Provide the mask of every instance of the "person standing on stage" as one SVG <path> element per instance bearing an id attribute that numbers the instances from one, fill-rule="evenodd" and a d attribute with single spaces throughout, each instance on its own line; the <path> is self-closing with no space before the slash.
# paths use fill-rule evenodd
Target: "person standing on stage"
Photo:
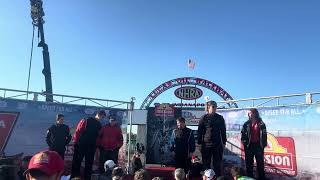
<path id="1" fill-rule="evenodd" d="M 102 173 L 103 171 L 103 165 L 105 161 L 109 160 L 113 160 L 115 164 L 118 164 L 118 157 L 119 149 L 122 147 L 123 143 L 123 137 L 121 129 L 116 120 L 113 116 L 109 116 L 109 124 L 106 125 L 101 128 L 97 141 L 97 146 L 99 147 L 100 153 L 100 157 L 99 159 L 100 163 L 99 168 Z"/>
<path id="2" fill-rule="evenodd" d="M 91 179 L 93 160 L 94 162 L 94 156 L 96 149 L 96 141 L 100 131 L 101 127 L 100 121 L 107 116 L 104 110 L 101 110 L 97 112 L 95 118 L 91 117 L 84 119 L 80 120 L 80 121 L 77 126 L 76 130 L 73 137 L 74 145 L 74 152 L 73 156 L 72 167 L 71 178 L 80 176 L 80 169 L 83 158 L 85 158 L 85 164 L 84 177 L 86 180 L 90 180 Z"/>
<path id="3" fill-rule="evenodd" d="M 224 118 L 220 115 L 216 113 L 217 107 L 217 103 L 214 101 L 208 101 L 207 104 L 207 109 L 208 113 L 201 117 L 198 128 L 198 144 L 200 145 L 201 149 L 202 158 L 204 169 L 211 169 L 211 159 L 213 159 L 213 169 L 217 176 L 223 175 L 223 152 L 227 141 L 226 136 L 226 127 Z"/>
<path id="4" fill-rule="evenodd" d="M 56 123 L 53 125 L 47 130 L 46 141 L 49 147 L 49 150 L 57 152 L 61 157 L 63 160 L 64 158 L 65 151 L 66 149 L 66 145 L 68 145 L 71 140 L 70 130 L 68 126 L 64 124 L 64 115 L 62 114 L 57 114 L 56 117 Z"/>
<path id="5" fill-rule="evenodd" d="M 183 117 L 179 117 L 176 121 L 177 125 L 177 128 L 173 130 L 170 140 L 170 149 L 174 155 L 175 165 L 176 168 L 183 168 L 187 174 L 190 168 L 192 155 L 195 150 L 195 143 L 194 136 L 192 130 L 186 127 L 185 120 Z"/>
<path id="6" fill-rule="evenodd" d="M 254 156 L 257 164 L 257 168 L 259 179 L 265 179 L 264 162 L 264 149 L 267 145 L 267 132 L 265 123 L 262 120 L 257 109 L 253 108 L 249 110 L 248 116 L 249 120 L 245 122 L 242 128 L 241 133 L 241 140 L 243 144 L 245 152 L 245 157 L 247 176 L 254 178 L 253 177 L 253 168 Z"/>

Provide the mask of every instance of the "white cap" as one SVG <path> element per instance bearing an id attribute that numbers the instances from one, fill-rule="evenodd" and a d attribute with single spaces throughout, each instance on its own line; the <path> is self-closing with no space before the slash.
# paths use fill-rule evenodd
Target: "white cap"
<path id="1" fill-rule="evenodd" d="M 208 170 L 205 170 L 204 175 L 205 176 L 210 179 L 212 179 L 215 175 L 215 174 L 214 170 L 210 169 L 206 169 Z"/>
<path id="2" fill-rule="evenodd" d="M 114 168 L 116 164 L 115 164 L 113 160 L 108 160 L 104 163 L 104 168 L 106 172 L 107 169 L 111 169 Z"/>

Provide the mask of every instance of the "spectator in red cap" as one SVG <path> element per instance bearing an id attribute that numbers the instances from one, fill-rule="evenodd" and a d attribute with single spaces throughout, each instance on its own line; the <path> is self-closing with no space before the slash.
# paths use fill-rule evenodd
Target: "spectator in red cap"
<path id="1" fill-rule="evenodd" d="M 64 171 L 64 162 L 60 155 L 57 153 L 53 151 L 42 151 L 33 156 L 29 163 L 28 168 L 25 172 L 24 174 L 25 174 L 27 180 L 60 180 L 61 176 Z"/>
<path id="2" fill-rule="evenodd" d="M 201 164 L 201 160 L 196 156 L 192 156 L 191 163 L 192 161 L 189 175 L 191 179 L 192 178 L 200 179 L 202 175 L 201 176 L 201 172 L 203 169 L 203 165 Z"/>

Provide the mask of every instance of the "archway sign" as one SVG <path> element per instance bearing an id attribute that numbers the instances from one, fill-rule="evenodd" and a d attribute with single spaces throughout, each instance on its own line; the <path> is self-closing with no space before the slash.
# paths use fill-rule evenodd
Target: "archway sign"
<path id="1" fill-rule="evenodd" d="M 148 108 L 155 99 L 161 94 L 169 89 L 170 89 L 177 86 L 181 86 L 180 90 L 181 91 L 186 88 L 181 87 L 187 85 L 189 85 L 200 86 L 208 89 L 219 95 L 222 99 L 226 101 L 230 100 L 234 100 L 233 99 L 230 94 L 218 85 L 212 82 L 211 81 L 196 77 L 181 77 L 183 78 L 178 78 L 170 80 L 160 85 L 156 88 L 146 97 L 141 106 L 140 109 L 144 109 Z M 236 103 L 227 103 L 229 107 L 238 107 Z M 179 92 L 174 94 L 178 97 L 177 95 Z"/>

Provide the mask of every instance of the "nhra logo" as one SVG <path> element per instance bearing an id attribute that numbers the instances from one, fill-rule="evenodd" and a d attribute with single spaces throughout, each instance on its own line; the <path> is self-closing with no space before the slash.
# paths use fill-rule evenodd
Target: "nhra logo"
<path id="1" fill-rule="evenodd" d="M 186 87 L 181 87 L 175 90 L 174 94 L 176 94 L 174 95 L 180 99 L 187 100 L 194 100 L 199 98 L 203 95 L 203 91 L 200 89 L 195 87 L 189 86 L 184 86 Z"/>
<path id="2" fill-rule="evenodd" d="M 3 152 L 8 141 L 15 124 L 15 123 L 18 118 L 18 113 L 0 112 L 0 152 Z"/>

